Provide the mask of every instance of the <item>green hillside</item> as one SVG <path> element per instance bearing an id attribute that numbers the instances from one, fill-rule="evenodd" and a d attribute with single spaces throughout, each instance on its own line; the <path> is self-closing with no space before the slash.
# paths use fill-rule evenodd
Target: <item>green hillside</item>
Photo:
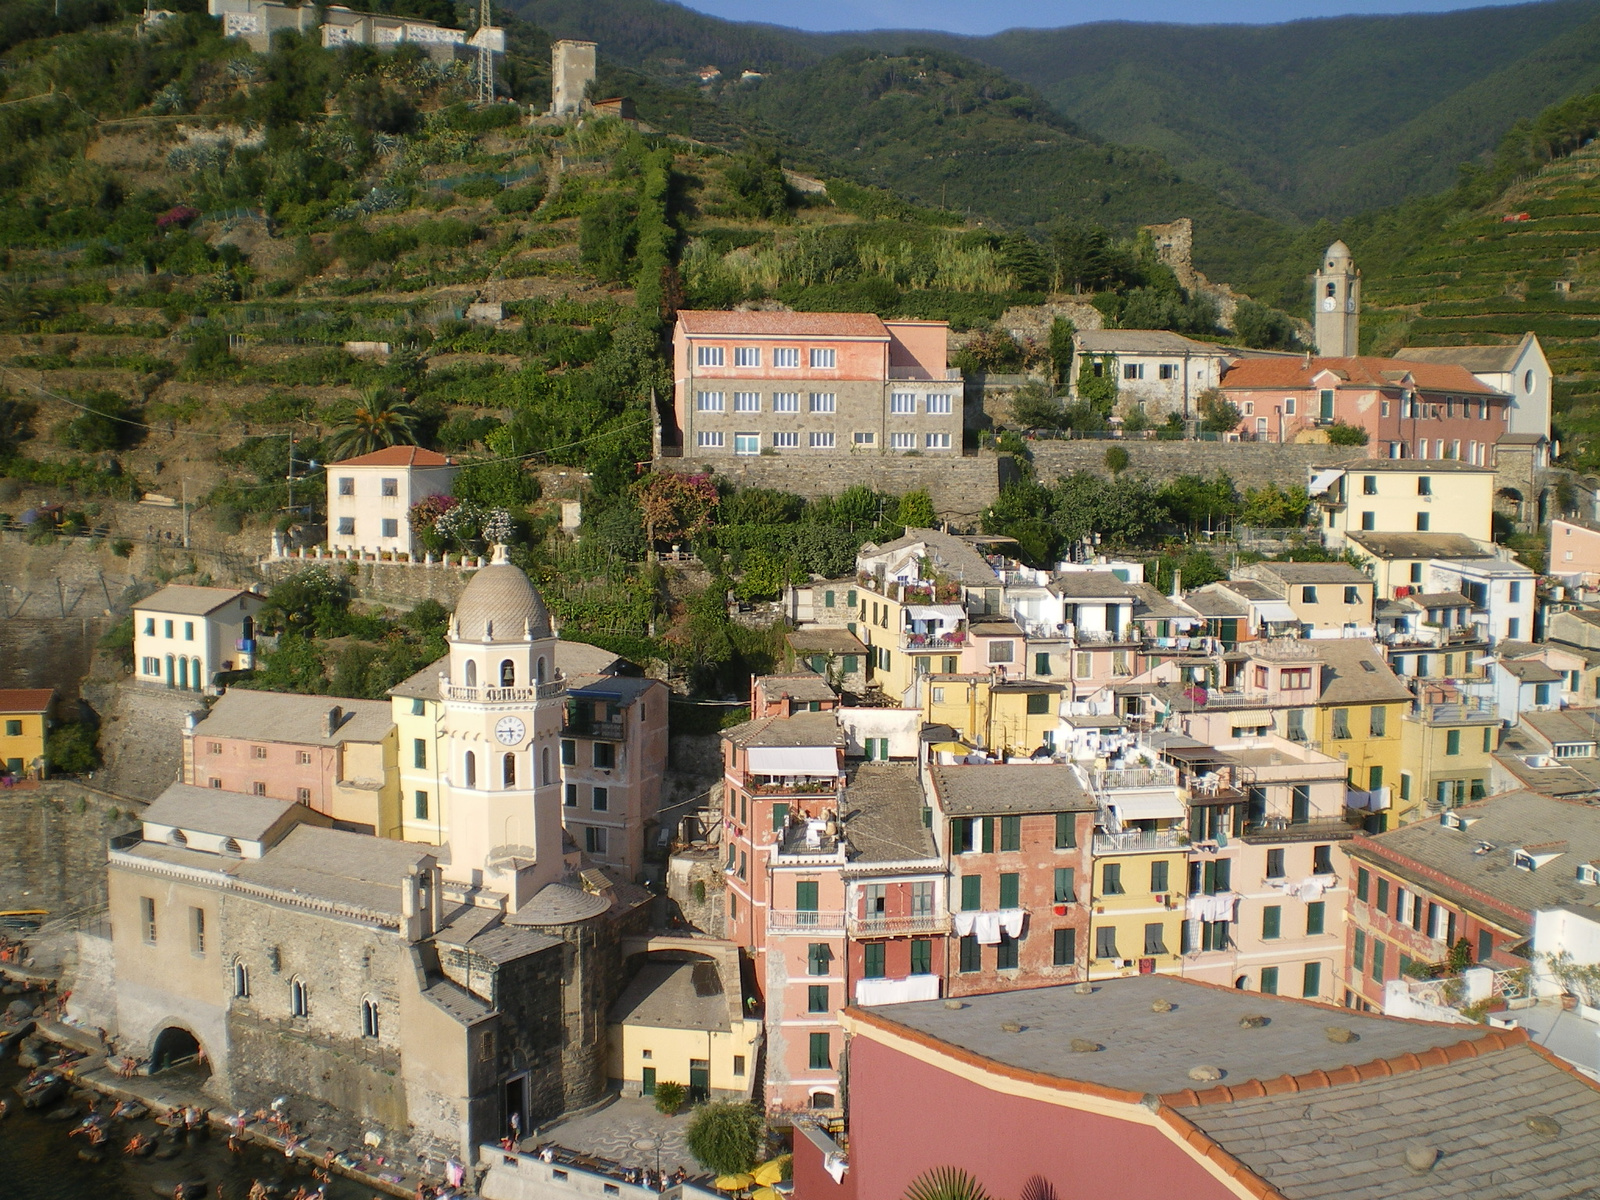
<path id="1" fill-rule="evenodd" d="M 1023 29 L 983 38 L 907 31 L 822 34 L 717 20 L 661 0 L 524 0 L 518 9 L 554 35 L 595 38 L 611 59 L 653 73 L 683 76 L 706 63 L 719 66 L 727 77 L 749 68 L 784 76 L 856 47 L 901 54 L 911 47 L 933 48 L 985 64 L 1036 90 L 1057 112 L 1099 140 L 1154 151 L 1187 179 L 1251 210 L 1294 223 L 1382 208 L 1414 195 L 1444 191 L 1454 183 L 1457 165 L 1492 150 L 1506 129 L 1564 97 L 1600 85 L 1600 0 L 1561 0 L 1433 14 L 1363 15 L 1261 26 L 1110 22 L 1055 29 Z"/>
<path id="2" fill-rule="evenodd" d="M 1448 345 L 1516 342 L 1527 329 L 1537 333 L 1557 375 L 1555 428 L 1568 464 L 1590 471 L 1600 466 L 1600 145 L 1592 145 L 1553 162 L 1474 212 L 1459 215 L 1413 250 L 1389 263 L 1379 262 L 1365 275 L 1363 341 L 1369 351 L 1383 354 L 1404 345 Z M 1524 213 L 1529 220 L 1506 222 L 1502 217 Z"/>

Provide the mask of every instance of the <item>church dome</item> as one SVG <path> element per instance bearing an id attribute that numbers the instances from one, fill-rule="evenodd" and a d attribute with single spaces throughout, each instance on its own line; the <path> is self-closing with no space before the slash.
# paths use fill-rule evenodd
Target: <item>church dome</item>
<path id="1" fill-rule="evenodd" d="M 1336 241 L 1329 246 L 1325 254 L 1326 259 L 1349 259 L 1351 255 L 1350 248 L 1341 240 Z"/>
<path id="2" fill-rule="evenodd" d="M 553 637 L 550 617 L 541 596 L 528 577 L 520 568 L 506 561 L 498 561 L 477 571 L 462 593 L 455 610 L 455 640 L 473 643 L 498 643 L 521 642 L 530 632 L 534 640 Z"/>

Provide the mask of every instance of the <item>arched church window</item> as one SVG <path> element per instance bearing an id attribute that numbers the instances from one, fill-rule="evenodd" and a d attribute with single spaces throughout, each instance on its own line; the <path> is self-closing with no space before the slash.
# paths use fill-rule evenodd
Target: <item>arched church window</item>
<path id="1" fill-rule="evenodd" d="M 376 1039 L 379 1035 L 379 1017 L 377 1003 L 369 998 L 364 998 L 361 1003 L 361 1026 L 363 1038 Z"/>
<path id="2" fill-rule="evenodd" d="M 476 764 L 474 751 L 466 751 L 464 760 L 465 772 L 465 786 L 471 788 L 476 786 Z"/>
<path id="3" fill-rule="evenodd" d="M 512 659 L 504 659 L 500 665 L 500 687 L 510 688 L 515 686 L 515 665 Z"/>
<path id="4" fill-rule="evenodd" d="M 546 667 L 545 660 L 542 656 L 537 660 L 536 669 L 536 673 L 537 682 L 542 684 L 546 678 Z"/>
<path id="5" fill-rule="evenodd" d="M 551 783 L 550 760 L 550 752 L 548 747 L 544 747 L 541 751 L 541 781 L 543 785 L 547 786 Z"/>
<path id="6" fill-rule="evenodd" d="M 309 1017 L 309 999 L 307 986 L 303 980 L 297 977 L 291 981 L 291 1017 L 304 1018 Z"/>
<path id="7" fill-rule="evenodd" d="M 1329 297 L 1336 297 L 1336 285 L 1333 281 L 1326 284 L 1326 295 Z"/>
<path id="8" fill-rule="evenodd" d="M 506 753 L 503 757 L 503 786 L 508 789 L 516 788 L 516 757 L 514 753 Z"/>
<path id="9" fill-rule="evenodd" d="M 465 686 L 470 687 L 477 687 L 477 673 L 475 661 L 469 659 L 466 663 L 465 668 Z"/>

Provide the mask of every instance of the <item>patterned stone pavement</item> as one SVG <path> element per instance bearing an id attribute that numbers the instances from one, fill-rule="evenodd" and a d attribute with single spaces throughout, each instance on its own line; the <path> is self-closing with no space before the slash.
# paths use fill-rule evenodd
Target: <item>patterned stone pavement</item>
<path id="1" fill-rule="evenodd" d="M 530 1150 L 546 1141 L 554 1142 L 567 1149 L 610 1159 L 624 1166 L 655 1169 L 657 1165 L 656 1151 L 637 1149 L 633 1143 L 643 1140 L 659 1141 L 660 1147 L 660 1168 L 673 1173 L 680 1165 L 692 1176 L 700 1175 L 701 1169 L 685 1145 L 683 1133 L 689 1119 L 687 1111 L 669 1118 L 657 1112 L 652 1101 L 640 1098 L 619 1097 L 616 1101 L 601 1110 L 565 1121 L 524 1142 L 524 1148 Z"/>

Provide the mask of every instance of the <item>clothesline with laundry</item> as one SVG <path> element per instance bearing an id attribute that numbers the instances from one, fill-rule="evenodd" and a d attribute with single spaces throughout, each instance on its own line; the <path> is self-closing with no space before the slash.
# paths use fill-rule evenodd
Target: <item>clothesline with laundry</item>
<path id="1" fill-rule="evenodd" d="M 963 937 L 975 935 L 979 944 L 992 945 L 1000 943 L 1002 931 L 1010 939 L 1015 940 L 1021 937 L 1026 914 L 1021 908 L 995 911 L 964 911 L 953 914 L 953 924 L 956 935 Z"/>

